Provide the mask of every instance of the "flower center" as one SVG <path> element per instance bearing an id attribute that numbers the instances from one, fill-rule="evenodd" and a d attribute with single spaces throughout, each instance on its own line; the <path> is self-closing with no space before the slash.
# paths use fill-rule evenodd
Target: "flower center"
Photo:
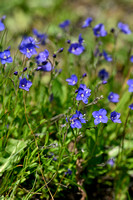
<path id="1" fill-rule="evenodd" d="M 84 94 L 82 92 L 81 97 L 84 97 Z"/>
<path id="2" fill-rule="evenodd" d="M 102 117 L 100 114 L 99 116 L 100 120 Z"/>
<path id="3" fill-rule="evenodd" d="M 73 85 L 74 84 L 77 82 L 73 81 Z"/>
<path id="4" fill-rule="evenodd" d="M 27 53 L 29 53 L 33 50 L 31 49 L 27 49 L 29 48 L 26 49 Z"/>
<path id="5" fill-rule="evenodd" d="M 7 57 L 8 56 L 4 55 L 4 59 L 7 59 Z"/>

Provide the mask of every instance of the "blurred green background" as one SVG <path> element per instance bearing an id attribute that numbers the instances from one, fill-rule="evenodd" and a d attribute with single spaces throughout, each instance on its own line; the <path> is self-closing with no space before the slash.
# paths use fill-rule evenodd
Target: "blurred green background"
<path id="1" fill-rule="evenodd" d="M 105 23 L 110 26 L 115 26 L 118 21 L 122 21 L 127 23 L 131 26 L 133 26 L 133 21 L 131 20 L 133 16 L 133 1 L 129 0 L 100 0 L 102 1 L 96 0 L 27 0 L 1 0 L 0 3 L 1 16 L 3 15 L 7 15 L 6 24 L 8 28 L 12 33 L 16 33 L 29 32 L 33 27 L 49 33 L 56 32 L 59 23 L 66 19 L 70 19 L 74 23 L 79 25 L 86 17 L 90 16 L 99 21 Z"/>

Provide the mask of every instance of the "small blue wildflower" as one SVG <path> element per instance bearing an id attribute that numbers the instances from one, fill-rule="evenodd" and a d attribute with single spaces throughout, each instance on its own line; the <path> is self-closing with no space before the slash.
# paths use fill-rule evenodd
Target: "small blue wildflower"
<path id="1" fill-rule="evenodd" d="M 57 52 L 59 53 L 63 52 L 64 48 L 62 47 L 63 48 L 59 48 Z"/>
<path id="2" fill-rule="evenodd" d="M 82 78 L 86 77 L 87 75 L 87 73 L 84 73 L 82 76 Z"/>
<path id="3" fill-rule="evenodd" d="M 76 75 L 71 75 L 71 78 L 66 79 L 66 80 L 68 83 L 68 85 L 75 85 L 77 83 L 78 79 Z"/>
<path id="4" fill-rule="evenodd" d="M 36 30 L 38 29 L 33 29 L 32 31 L 33 33 L 41 44 L 44 45 L 46 44 L 46 41 L 48 37 L 47 34 L 43 33 L 40 33 Z"/>
<path id="5" fill-rule="evenodd" d="M 98 74 L 99 78 L 103 81 L 106 81 L 108 79 L 109 75 L 107 71 L 105 69 L 101 69 Z"/>
<path id="6" fill-rule="evenodd" d="M 74 43 L 70 44 L 70 46 L 68 50 L 69 52 L 75 55 L 80 55 L 85 49 L 83 45 L 82 46 L 83 40 L 83 39 L 80 33 L 79 36 L 78 43 Z"/>
<path id="7" fill-rule="evenodd" d="M 127 83 L 129 86 L 129 92 L 133 92 L 133 79 L 129 79 L 127 82 Z"/>
<path id="8" fill-rule="evenodd" d="M 130 58 L 130 60 L 133 64 L 133 54 Z"/>
<path id="9" fill-rule="evenodd" d="M 80 101 L 81 99 L 86 105 L 88 102 L 88 98 L 91 94 L 91 90 L 88 88 L 87 88 L 85 84 L 80 84 L 80 86 L 78 90 L 78 93 L 76 97 L 76 100 Z"/>
<path id="10" fill-rule="evenodd" d="M 109 55 L 104 51 L 103 50 L 103 55 L 105 60 L 109 62 L 113 61 L 112 60 L 112 57 Z"/>
<path id="11" fill-rule="evenodd" d="M 93 21 L 92 17 L 88 17 L 90 18 L 87 18 L 84 22 L 82 26 L 82 28 L 85 28 L 91 25 L 92 20 Z"/>
<path id="12" fill-rule="evenodd" d="M 71 124 L 71 128 L 81 128 L 82 127 L 81 123 L 86 123 L 85 118 L 84 120 L 83 116 L 81 112 L 76 110 L 76 114 L 73 115 L 70 119 Z"/>
<path id="13" fill-rule="evenodd" d="M 114 123 L 121 123 L 121 120 L 119 119 L 121 114 L 116 112 L 117 111 L 113 111 L 112 113 L 111 111 L 110 118 Z"/>
<path id="14" fill-rule="evenodd" d="M 27 69 L 27 68 L 26 66 L 23 70 L 24 73 Z"/>
<path id="15" fill-rule="evenodd" d="M 85 49 L 81 44 L 77 43 L 72 43 L 74 44 L 71 44 L 68 50 L 69 52 L 75 55 L 80 55 L 84 50 Z"/>
<path id="16" fill-rule="evenodd" d="M 20 80 L 19 87 L 21 89 L 25 89 L 23 90 L 29 91 L 29 88 L 32 86 L 32 82 L 27 80 L 28 79 L 24 78 Z"/>
<path id="17" fill-rule="evenodd" d="M 3 31 L 5 28 L 5 26 L 3 22 L 6 17 L 7 16 L 3 16 L 0 20 L 0 31 Z"/>
<path id="18" fill-rule="evenodd" d="M 18 71 L 15 71 L 14 74 L 15 75 L 17 76 L 18 75 Z"/>
<path id="19" fill-rule="evenodd" d="M 129 107 L 132 111 L 133 110 L 133 103 L 129 105 Z"/>
<path id="20" fill-rule="evenodd" d="M 72 173 L 72 172 L 69 168 L 65 173 L 65 175 L 71 175 Z"/>
<path id="21" fill-rule="evenodd" d="M 52 70 L 52 64 L 50 62 L 46 61 L 44 62 L 43 63 L 43 64 L 39 66 L 38 66 L 36 70 L 39 71 L 47 71 L 47 72 Z"/>
<path id="22" fill-rule="evenodd" d="M 70 25 L 70 21 L 69 20 L 65 20 L 65 21 L 59 24 L 59 27 L 63 29 L 64 29 Z"/>
<path id="23" fill-rule="evenodd" d="M 39 53 L 36 57 L 36 61 L 38 65 L 42 65 L 42 63 L 46 61 L 48 59 L 49 55 L 49 52 L 46 48 L 44 51 Z"/>
<path id="24" fill-rule="evenodd" d="M 98 125 L 100 123 L 107 123 L 108 119 L 107 115 L 106 117 L 107 111 L 105 109 L 101 109 L 98 111 L 94 111 L 92 114 L 95 119 L 94 122 L 95 125 Z"/>
<path id="25" fill-rule="evenodd" d="M 119 95 L 115 93 L 111 92 L 110 91 L 108 98 L 109 101 L 115 103 L 119 102 Z"/>
<path id="26" fill-rule="evenodd" d="M 107 35 L 107 31 L 104 29 L 104 25 L 101 23 L 99 24 L 98 24 L 93 28 L 93 32 L 96 37 L 103 37 Z"/>
<path id="27" fill-rule="evenodd" d="M 67 43 L 70 44 L 71 42 L 71 40 L 67 40 Z"/>
<path id="28" fill-rule="evenodd" d="M 114 166 L 114 162 L 115 163 L 113 158 L 112 158 L 108 160 L 107 163 L 108 164 L 112 167 Z"/>
<path id="29" fill-rule="evenodd" d="M 38 53 L 37 52 L 35 48 L 39 48 L 36 44 L 35 40 L 31 37 L 24 37 L 24 38 L 21 43 L 19 47 L 20 52 L 24 54 L 25 55 L 27 55 L 25 56 L 29 58 L 33 55 Z"/>
<path id="30" fill-rule="evenodd" d="M 8 49 L 6 50 L 3 51 L 5 52 L 0 52 L 0 60 L 2 64 L 9 63 L 13 62 L 12 58 L 10 54 L 10 50 Z"/>
<path id="31" fill-rule="evenodd" d="M 121 22 L 119 22 L 118 25 L 118 27 L 121 31 L 122 32 L 126 34 L 131 34 L 131 30 L 130 30 L 128 25 Z"/>
<path id="32" fill-rule="evenodd" d="M 103 79 L 102 84 L 107 84 L 107 82 L 108 81 L 104 80 Z"/>

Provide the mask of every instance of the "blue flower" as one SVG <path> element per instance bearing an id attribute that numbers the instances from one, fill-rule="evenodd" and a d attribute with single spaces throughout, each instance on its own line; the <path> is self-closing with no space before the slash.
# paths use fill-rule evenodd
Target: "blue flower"
<path id="1" fill-rule="evenodd" d="M 98 74 L 99 78 L 103 81 L 106 81 L 108 79 L 109 75 L 107 71 L 105 69 L 101 69 Z"/>
<path id="2" fill-rule="evenodd" d="M 121 123 L 121 120 L 119 119 L 121 114 L 116 112 L 117 111 L 113 111 L 112 113 L 111 111 L 110 118 L 114 123 Z"/>
<path id="3" fill-rule="evenodd" d="M 47 72 L 52 70 L 52 64 L 50 62 L 46 61 L 44 62 L 43 63 L 43 64 L 39 66 L 38 66 L 36 70 L 39 71 L 47 71 Z"/>
<path id="4" fill-rule="evenodd" d="M 24 78 L 20 80 L 19 87 L 21 89 L 25 89 L 23 90 L 29 91 L 29 89 L 32 85 L 32 82 L 29 81 L 25 78 Z"/>
<path id="5" fill-rule="evenodd" d="M 78 43 L 74 43 L 70 44 L 70 46 L 68 50 L 69 52 L 75 55 L 80 55 L 85 49 L 83 45 L 82 47 L 83 39 L 81 35 L 80 33 L 79 36 Z"/>
<path id="6" fill-rule="evenodd" d="M 38 65 L 40 65 L 48 59 L 49 56 L 49 52 L 46 48 L 44 51 L 39 53 L 36 57 L 36 61 Z"/>
<path id="7" fill-rule="evenodd" d="M 113 158 L 112 158 L 108 160 L 107 163 L 108 164 L 112 167 L 113 167 L 114 163 L 115 163 Z"/>
<path id="8" fill-rule="evenodd" d="M 92 114 L 95 119 L 94 122 L 95 125 L 98 125 L 100 123 L 107 123 L 108 119 L 107 115 L 106 117 L 107 111 L 105 109 L 101 109 L 98 111 L 94 111 Z"/>
<path id="9" fill-rule="evenodd" d="M 129 79 L 127 82 L 127 83 L 129 86 L 129 92 L 133 92 L 133 79 Z"/>
<path id="10" fill-rule="evenodd" d="M 71 175 L 72 173 L 72 172 L 69 168 L 65 173 L 65 175 Z"/>
<path id="11" fill-rule="evenodd" d="M 78 93 L 76 97 L 76 100 L 80 101 L 81 99 L 86 105 L 88 102 L 88 98 L 91 94 L 91 90 L 88 88 L 87 88 L 85 84 L 80 84 L 80 86 L 78 90 Z"/>
<path id="12" fill-rule="evenodd" d="M 66 80 L 68 83 L 68 85 L 75 85 L 77 83 L 78 79 L 76 75 L 71 75 L 71 78 L 66 79 Z"/>
<path id="13" fill-rule="evenodd" d="M 115 103 L 119 102 L 119 95 L 115 93 L 111 92 L 110 91 L 108 98 L 109 101 Z"/>
<path id="14" fill-rule="evenodd" d="M 3 31 L 5 28 L 5 26 L 3 22 L 6 17 L 7 16 L 3 16 L 0 20 L 0 31 Z"/>
<path id="15" fill-rule="evenodd" d="M 133 103 L 129 105 L 129 107 L 132 111 L 133 110 Z"/>
<path id="16" fill-rule="evenodd" d="M 10 50 L 8 49 L 6 50 L 3 51 L 5 52 L 0 52 L 0 60 L 2 64 L 9 63 L 13 62 L 12 58 L 10 54 Z"/>
<path id="17" fill-rule="evenodd" d="M 86 123 L 85 118 L 84 120 L 83 116 L 81 112 L 76 110 L 76 114 L 73 115 L 70 119 L 71 124 L 71 128 L 81 128 L 82 127 L 81 123 Z"/>
<path id="18" fill-rule="evenodd" d="M 48 36 L 44 33 L 40 33 L 35 29 L 33 29 L 32 33 L 33 31 L 33 33 L 37 38 L 39 42 L 43 45 L 47 44 L 46 43 L 46 41 Z"/>
<path id="19" fill-rule="evenodd" d="M 24 37 L 24 38 L 21 43 L 19 47 L 20 52 L 24 54 L 25 55 L 27 55 L 25 56 L 29 58 L 33 55 L 38 53 L 37 52 L 35 48 L 39 48 L 36 44 L 35 40 L 31 37 Z"/>
<path id="20" fill-rule="evenodd" d="M 18 75 L 18 71 L 15 71 L 14 74 L 15 75 L 17 76 Z"/>
<path id="21" fill-rule="evenodd" d="M 101 23 L 99 24 L 98 24 L 93 28 L 93 32 L 96 37 L 103 37 L 107 35 L 107 31 L 104 29 L 104 25 Z"/>
<path id="22" fill-rule="evenodd" d="M 122 32 L 126 34 L 131 34 L 131 30 L 130 30 L 128 25 L 121 22 L 119 22 L 118 25 L 118 27 L 121 31 Z"/>
<path id="23" fill-rule="evenodd" d="M 85 28 L 91 25 L 92 20 L 93 21 L 92 17 L 90 17 L 85 20 L 83 26 L 82 24 L 82 28 Z"/>
<path id="24" fill-rule="evenodd" d="M 112 60 L 112 57 L 109 55 L 104 51 L 103 50 L 103 55 L 105 60 L 109 62 L 113 61 Z"/>
<path id="25" fill-rule="evenodd" d="M 59 24 L 59 27 L 63 29 L 64 29 L 70 25 L 70 21 L 69 20 L 65 20 L 65 21 Z"/>
<path id="26" fill-rule="evenodd" d="M 130 60 L 133 64 L 133 54 L 130 58 Z"/>

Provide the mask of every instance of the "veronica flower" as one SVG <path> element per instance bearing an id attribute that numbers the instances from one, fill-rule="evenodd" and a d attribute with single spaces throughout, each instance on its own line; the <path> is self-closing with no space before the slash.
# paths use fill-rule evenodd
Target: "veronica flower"
<path id="1" fill-rule="evenodd" d="M 93 28 L 93 32 L 96 37 L 103 37 L 107 35 L 107 31 L 104 29 L 104 25 L 101 23 L 99 24 L 98 24 Z"/>
<path id="2" fill-rule="evenodd" d="M 19 47 L 20 52 L 26 55 L 26 57 L 30 58 L 32 55 L 37 54 L 37 52 L 35 48 L 39 48 L 36 44 L 35 40 L 31 37 L 24 37 L 24 38 L 21 43 Z"/>
<path id="3" fill-rule="evenodd" d="M 71 77 L 65 80 L 68 82 L 68 85 L 76 85 L 76 84 L 78 80 L 77 76 L 75 75 L 71 75 Z"/>
<path id="4" fill-rule="evenodd" d="M 48 59 L 49 56 L 49 52 L 46 48 L 44 51 L 39 53 L 36 57 L 36 61 L 38 65 L 40 65 Z"/>
<path id="5" fill-rule="evenodd" d="M 26 78 L 22 78 L 24 79 L 21 79 L 19 84 L 19 88 L 24 90 L 29 91 L 29 88 L 32 86 L 32 82 L 28 81 Z"/>
<path id="6" fill-rule="evenodd" d="M 59 27 L 63 29 L 64 29 L 70 25 L 70 21 L 69 20 L 65 20 L 65 21 L 59 24 Z"/>
<path id="7" fill-rule="evenodd" d="M 114 123 L 121 123 L 121 120 L 119 119 L 121 114 L 116 112 L 117 111 L 113 111 L 112 113 L 111 111 L 110 118 Z"/>
<path id="8" fill-rule="evenodd" d="M 91 25 L 91 22 L 94 20 L 90 17 L 88 18 L 84 21 L 84 22 L 82 26 L 82 28 L 85 28 Z"/>
<path id="9" fill-rule="evenodd" d="M 109 55 L 104 51 L 103 50 L 103 55 L 105 60 L 109 62 L 113 61 L 112 60 L 112 57 Z"/>
<path id="10" fill-rule="evenodd" d="M 78 90 L 78 93 L 76 97 L 76 100 L 80 101 L 81 99 L 86 105 L 88 102 L 88 98 L 91 94 L 91 90 L 88 88 L 87 88 L 85 84 L 80 84 L 80 86 Z"/>
<path id="11" fill-rule="evenodd" d="M 12 58 L 10 54 L 10 50 L 8 49 L 6 50 L 5 50 L 2 52 L 0 52 L 0 60 L 2 64 L 9 63 L 13 62 Z"/>
<path id="12" fill-rule="evenodd" d="M 112 167 L 113 167 L 114 163 L 115 163 L 113 158 L 112 158 L 108 160 L 107 163 L 108 164 Z"/>
<path id="13" fill-rule="evenodd" d="M 115 103 L 119 102 L 119 95 L 115 93 L 111 92 L 110 91 L 108 98 L 109 101 Z"/>
<path id="14" fill-rule="evenodd" d="M 85 49 L 83 45 L 82 46 L 83 40 L 83 39 L 80 33 L 79 36 L 78 43 L 74 43 L 70 44 L 70 46 L 68 50 L 69 52 L 76 55 L 80 55 Z"/>
<path id="15" fill-rule="evenodd" d="M 105 69 L 101 69 L 98 74 L 99 78 L 103 81 L 107 80 L 109 76 L 109 74 Z"/>
<path id="16" fill-rule="evenodd" d="M 128 25 L 121 22 L 119 22 L 118 25 L 118 27 L 121 31 L 122 32 L 125 34 L 131 34 L 131 30 L 130 30 Z"/>
<path id="17" fill-rule="evenodd" d="M 41 44 L 44 45 L 46 44 L 46 41 L 48 36 L 44 33 L 40 33 L 36 30 L 38 29 L 33 29 L 32 33 L 33 31 L 33 33 Z"/>
<path id="18" fill-rule="evenodd" d="M 127 83 L 129 86 L 129 92 L 133 92 L 133 79 L 129 79 L 127 82 Z"/>
<path id="19" fill-rule="evenodd" d="M 49 61 L 45 61 L 44 63 L 43 61 L 43 64 L 39 66 L 38 66 L 36 70 L 39 71 L 47 71 L 47 72 L 52 70 L 52 65 Z"/>
<path id="20" fill-rule="evenodd" d="M 94 111 L 92 114 L 95 119 L 94 122 L 95 125 L 98 125 L 100 123 L 107 123 L 108 119 L 107 115 L 106 117 L 107 111 L 105 109 L 101 109 L 98 111 Z"/>
<path id="21" fill-rule="evenodd" d="M 86 123 L 85 118 L 84 120 L 83 116 L 81 112 L 76 110 L 76 114 L 73 115 L 70 119 L 71 124 L 71 128 L 81 128 L 82 127 L 81 123 Z"/>
<path id="22" fill-rule="evenodd" d="M 5 26 L 3 22 L 6 17 L 7 16 L 3 16 L 0 20 L 0 31 L 3 31 L 5 28 Z"/>
<path id="23" fill-rule="evenodd" d="M 133 54 L 130 58 L 130 60 L 133 64 Z"/>
<path id="24" fill-rule="evenodd" d="M 132 111 L 133 110 L 133 103 L 129 105 L 129 107 Z"/>

